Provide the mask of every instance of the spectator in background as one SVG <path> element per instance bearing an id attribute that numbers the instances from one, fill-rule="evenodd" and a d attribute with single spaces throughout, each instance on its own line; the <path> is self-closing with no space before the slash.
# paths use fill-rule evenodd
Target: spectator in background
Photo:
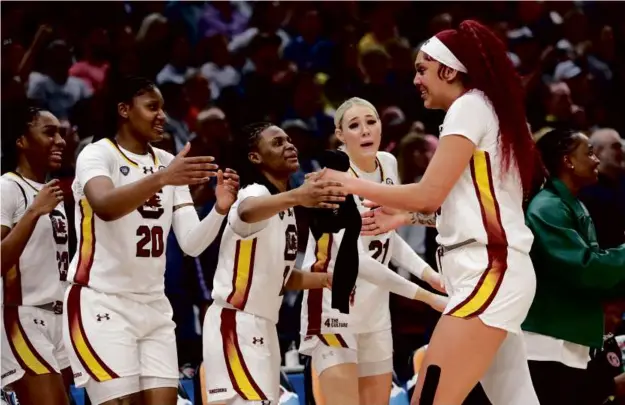
<path id="1" fill-rule="evenodd" d="M 605 250 L 599 247 L 591 217 L 577 196 L 583 187 L 596 183 L 598 162 L 586 135 L 564 130 L 555 130 L 545 134 L 537 143 L 548 175 L 546 185 L 531 201 L 527 210 L 527 223 L 534 235 L 531 255 L 537 278 L 536 295 L 523 326 L 532 382 L 542 405 L 570 404 L 594 404 L 599 385 L 586 370 L 592 348 L 601 348 L 603 344 L 603 303 L 607 298 L 625 295 L 625 245 Z"/>
<path id="2" fill-rule="evenodd" d="M 167 63 L 170 56 L 170 52 L 163 52 L 163 45 L 167 43 L 167 38 L 169 34 L 169 26 L 167 18 L 158 13 L 151 13 L 144 18 L 137 32 L 136 37 L 137 50 L 140 63 L 140 69 L 143 74 L 148 77 L 155 77 Z"/>
<path id="3" fill-rule="evenodd" d="M 370 31 L 365 34 L 360 40 L 358 44 L 358 50 L 361 55 L 370 48 L 375 48 L 384 47 L 391 39 L 399 37 L 398 29 L 395 20 L 394 12 L 393 8 L 386 4 L 378 3 L 371 11 L 369 15 L 369 23 Z"/>
<path id="4" fill-rule="evenodd" d="M 187 115 L 185 119 L 190 131 L 194 132 L 197 119 L 199 112 L 210 107 L 211 103 L 211 88 L 209 80 L 200 73 L 194 70 L 192 73 L 188 75 L 184 83 L 184 88 L 189 100 L 190 107 Z"/>
<path id="5" fill-rule="evenodd" d="M 41 107 L 46 109 L 61 120 L 69 118 L 72 108 L 81 100 L 91 97 L 92 91 L 84 80 L 68 75 L 72 62 L 72 54 L 67 44 L 61 40 L 56 40 L 47 47 L 44 57 L 45 63 L 41 72 L 34 72 L 30 74 L 27 93 L 28 98 L 38 103 Z"/>
<path id="6" fill-rule="evenodd" d="M 307 72 L 300 72 L 295 79 L 293 93 L 291 101 L 288 105 L 285 117 L 286 120 L 299 119 L 306 123 L 311 135 L 317 142 L 325 139 L 330 136 L 333 132 L 334 125 L 333 118 L 325 112 L 322 97 L 323 89 L 316 79 L 314 74 Z"/>
<path id="7" fill-rule="evenodd" d="M 250 27 L 240 34 L 234 36 L 228 45 L 228 50 L 235 54 L 243 52 L 255 36 L 260 33 L 264 33 L 279 36 L 281 40 L 280 50 L 282 50 L 290 43 L 290 36 L 282 27 L 285 18 L 284 5 L 276 1 L 265 1 L 261 2 L 253 2 L 254 7 L 252 16 L 250 20 Z"/>
<path id="8" fill-rule="evenodd" d="M 276 122 L 284 112 L 287 104 L 289 86 L 296 75 L 296 66 L 281 59 L 278 51 L 281 43 L 280 39 L 277 35 L 259 34 L 251 42 L 249 48 L 249 60 L 243 69 L 244 75 L 240 84 L 244 99 L 245 111 L 242 121 L 246 122 L 267 120 L 273 118 Z"/>
<path id="9" fill-rule="evenodd" d="M 295 63 L 299 70 L 308 70 L 314 72 L 328 72 L 330 67 L 333 45 L 331 41 L 323 38 L 322 33 L 322 22 L 319 12 L 315 9 L 308 9 L 300 17 L 297 25 L 299 34 L 294 38 L 284 50 L 284 58 Z"/>
<path id="10" fill-rule="evenodd" d="M 434 153 L 438 139 L 432 136 L 435 140 L 434 142 L 430 141 L 423 135 L 414 133 L 410 133 L 402 139 L 398 147 L 397 156 L 398 168 L 401 184 L 415 183 L 420 181 Z M 427 226 L 420 226 L 413 225 L 399 227 L 397 232 L 411 247 L 420 257 L 426 260 L 426 240 Z M 408 275 L 406 271 L 399 268 L 398 272 L 404 276 Z"/>
<path id="11" fill-rule="evenodd" d="M 589 139 L 600 161 L 598 183 L 581 190 L 580 199 L 587 207 L 594 224 L 597 234 L 597 239 L 601 248 L 605 249 L 617 247 L 625 243 L 625 153 L 621 144 L 622 140 L 618 133 L 612 129 L 602 129 L 594 132 Z"/>
<path id="12" fill-rule="evenodd" d="M 190 130 L 185 120 L 189 113 L 190 106 L 188 96 L 183 85 L 170 82 L 165 82 L 160 88 L 165 103 L 164 108 L 166 115 L 165 132 L 171 135 L 174 141 L 176 154 L 183 149 L 186 143 L 192 140 L 195 135 Z"/>
<path id="13" fill-rule="evenodd" d="M 185 35 L 181 34 L 177 34 L 173 39 L 170 50 L 170 57 L 169 61 L 158 74 L 156 79 L 159 86 L 167 82 L 172 82 L 178 84 L 183 84 L 187 77 L 192 74 L 194 70 L 190 65 L 191 50 L 189 42 Z"/>
<path id="14" fill-rule="evenodd" d="M 211 1 L 206 3 L 201 17 L 199 21 L 199 30 L 201 35 L 208 37 L 217 34 L 223 34 L 229 41 L 236 35 L 244 32 L 247 28 L 251 12 L 249 5 L 244 2 L 218 1 Z"/>
<path id="15" fill-rule="evenodd" d="M 110 42 L 107 31 L 102 27 L 94 27 L 89 30 L 87 37 L 83 42 L 82 59 L 72 65 L 69 71 L 70 76 L 72 76 L 83 79 L 90 87 L 93 92 L 101 90 L 104 84 L 109 67 L 110 47 Z"/>
<path id="16" fill-rule="evenodd" d="M 361 64 L 364 75 L 364 83 L 360 92 L 363 97 L 371 102 L 377 109 L 382 110 L 391 105 L 396 98 L 392 88 L 389 85 L 389 78 L 391 63 L 389 55 L 384 47 L 370 47 L 363 51 L 361 55 Z"/>
<path id="17" fill-rule="evenodd" d="M 218 99 L 223 89 L 230 86 L 235 86 L 239 84 L 241 77 L 240 73 L 231 65 L 231 55 L 228 49 L 226 38 L 222 35 L 215 35 L 206 39 L 209 56 L 209 61 L 204 64 L 200 70 L 202 75 L 210 81 L 211 95 L 212 99 Z"/>
<path id="18" fill-rule="evenodd" d="M 380 117 L 384 136 L 379 150 L 382 150 L 397 155 L 397 147 L 402 138 L 409 132 L 410 126 L 410 122 L 408 122 L 403 111 L 399 107 L 391 106 L 382 111 Z"/>

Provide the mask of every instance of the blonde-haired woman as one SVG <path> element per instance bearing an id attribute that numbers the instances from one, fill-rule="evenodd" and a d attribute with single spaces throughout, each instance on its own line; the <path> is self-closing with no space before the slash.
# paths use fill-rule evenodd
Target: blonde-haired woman
<path id="1" fill-rule="evenodd" d="M 301 352 L 312 357 L 312 366 L 317 375 L 324 403 L 347 405 L 378 405 L 388 403 L 392 384 L 392 361 L 393 351 L 389 305 L 389 291 L 414 299 L 419 299 L 440 310 L 446 298 L 425 291 L 391 271 L 387 266 L 391 259 L 413 274 L 440 289 L 440 280 L 437 273 L 428 266 L 395 232 L 391 231 L 377 236 L 360 238 L 359 276 L 352 294 L 350 314 L 344 314 L 331 307 L 331 294 L 320 291 L 305 291 L 302 307 Z M 351 98 L 338 107 L 335 116 L 335 134 L 342 144 L 341 149 L 346 152 L 350 159 L 349 173 L 354 177 L 380 183 L 399 184 L 396 159 L 392 154 L 378 151 L 381 138 L 381 123 L 375 107 L 367 101 L 359 98 Z M 324 235 L 316 241 L 310 237 L 302 268 L 314 272 L 334 272 L 335 259 L 342 239 L 342 233 Z M 366 210 L 356 196 L 357 205 L 361 211 Z M 383 283 L 376 278 L 385 276 Z M 388 280 L 400 286 L 395 288 Z M 372 273 L 378 276 L 372 279 Z"/>

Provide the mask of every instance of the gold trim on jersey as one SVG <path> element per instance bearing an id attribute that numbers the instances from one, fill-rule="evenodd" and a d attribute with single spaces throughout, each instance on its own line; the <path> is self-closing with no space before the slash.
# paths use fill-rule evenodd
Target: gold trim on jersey
<path id="1" fill-rule="evenodd" d="M 67 298 L 67 314 L 69 323 L 70 337 L 74 351 L 85 370 L 95 381 L 100 382 L 106 381 L 120 377 L 115 373 L 101 360 L 89 342 L 83 326 L 81 310 L 81 294 L 82 286 L 76 285 L 71 285 Z"/>
<path id="2" fill-rule="evenodd" d="M 238 240 L 236 244 L 235 259 L 233 269 L 233 273 L 232 290 L 227 299 L 227 302 L 236 308 L 242 310 L 244 309 L 248 299 L 253 277 L 254 266 L 257 238 L 250 240 Z"/>
<path id="3" fill-rule="evenodd" d="M 39 375 L 54 373 L 55 371 L 39 354 L 29 340 L 27 335 L 19 319 L 19 307 L 15 306 L 6 306 L 4 309 L 4 325 L 11 351 L 22 369 L 28 373 Z"/>
<path id="4" fill-rule="evenodd" d="M 385 178 L 383 166 L 382 167 L 381 163 L 377 157 L 376 158 L 376 165 L 377 163 L 376 171 L 378 167 L 380 170 L 380 174 L 381 178 L 380 183 L 384 183 L 385 182 Z M 355 169 L 352 166 L 350 161 L 350 165 L 349 169 L 356 178 L 359 178 L 359 176 Z"/>
<path id="5" fill-rule="evenodd" d="M 108 142 L 129 164 L 137 168 L 139 167 L 139 164 L 126 155 L 119 146 L 116 141 L 113 140 L 108 138 L 105 138 Z M 151 147 L 149 145 L 148 147 L 148 151 L 151 156 L 155 166 L 159 166 L 159 162 L 158 158 Z"/>
<path id="6" fill-rule="evenodd" d="M 321 329 L 323 297 L 323 289 L 313 289 L 308 290 L 307 305 L 307 315 L 308 319 L 307 335 L 314 335 L 319 333 Z M 326 273 L 331 258 L 333 239 L 332 233 L 324 233 L 315 244 L 315 254 L 316 260 L 311 268 L 311 272 L 316 273 Z"/>
<path id="7" fill-rule="evenodd" d="M 230 309 L 223 308 L 221 314 L 221 323 L 220 327 L 223 344 L 224 355 L 230 379 L 234 389 L 244 400 L 251 401 L 263 401 L 268 399 L 255 381 L 247 366 L 239 344 L 238 335 L 236 325 L 236 316 L 238 311 Z M 253 338 L 249 336 L 245 338 Z"/>
<path id="8" fill-rule="evenodd" d="M 350 348 L 340 334 L 318 334 L 319 339 L 328 347 L 343 348 Z"/>
<path id="9" fill-rule="evenodd" d="M 19 265 L 19 257 L 18 262 L 13 266 L 9 270 L 3 277 L 3 299 L 4 305 L 22 305 L 22 298 L 21 275 Z"/>
<path id="10" fill-rule="evenodd" d="M 482 216 L 482 220 L 487 236 L 487 246 L 488 264 L 472 293 L 462 302 L 450 311 L 448 315 L 464 318 L 469 318 L 477 316 L 484 312 L 495 296 L 502 283 L 507 266 L 507 239 L 502 223 L 499 205 L 495 194 L 489 154 L 485 151 L 475 150 L 470 165 L 471 173 Z"/>
<path id="11" fill-rule="evenodd" d="M 95 219 L 93 211 L 85 196 L 83 198 L 79 200 L 80 216 L 80 224 L 79 247 L 78 252 L 79 256 L 74 282 L 83 285 L 88 285 L 91 267 L 92 267 L 94 259 L 96 239 L 95 228 Z"/>
<path id="12" fill-rule="evenodd" d="M 11 172 L 7 172 L 7 174 L 15 177 L 15 179 L 19 180 L 24 183 L 32 189 L 36 193 L 40 192 L 41 190 L 37 188 L 33 185 L 26 179 L 23 176 L 16 172 L 10 171 Z"/>

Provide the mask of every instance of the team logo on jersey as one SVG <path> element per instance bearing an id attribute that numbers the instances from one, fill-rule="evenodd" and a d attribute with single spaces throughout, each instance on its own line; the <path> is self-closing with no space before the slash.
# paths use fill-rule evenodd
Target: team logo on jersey
<path id="1" fill-rule="evenodd" d="M 107 313 L 103 313 L 105 314 L 97 314 L 96 317 L 97 322 L 100 322 L 104 320 L 110 320 L 110 315 Z"/>
<path id="2" fill-rule="evenodd" d="M 155 194 L 146 201 L 142 207 L 136 208 L 142 217 L 148 219 L 159 219 L 164 212 L 164 209 L 162 205 L 161 199 L 162 189 L 159 192 Z"/>
<path id="3" fill-rule="evenodd" d="M 166 166 L 162 165 L 159 165 L 158 168 L 159 171 L 162 170 L 166 169 Z"/>
<path id="4" fill-rule="evenodd" d="M 65 215 L 61 211 L 57 210 L 53 210 L 49 215 L 52 225 L 53 235 L 54 239 L 57 244 L 66 244 L 68 240 L 68 234 L 67 221 Z"/>
<path id="5" fill-rule="evenodd" d="M 386 178 L 385 183 L 389 185 L 393 185 L 394 183 L 392 179 L 390 178 Z"/>
<path id="6" fill-rule="evenodd" d="M 618 356 L 618 355 L 613 352 L 608 352 L 607 355 L 607 359 L 611 366 L 616 367 L 620 367 L 621 363 L 621 361 Z"/>
<path id="7" fill-rule="evenodd" d="M 253 337 L 252 343 L 255 345 L 264 345 L 264 338 L 262 337 Z"/>
<path id="8" fill-rule="evenodd" d="M 45 326 L 45 324 L 44 320 L 36 319 L 37 318 L 33 319 L 34 323 L 37 325 Z"/>
<path id="9" fill-rule="evenodd" d="M 127 166 L 121 166 L 120 168 L 120 172 L 125 176 L 127 176 L 129 174 L 130 168 Z"/>
<path id="10" fill-rule="evenodd" d="M 285 244 L 284 259 L 287 261 L 291 261 L 295 260 L 297 256 L 298 244 L 297 230 L 296 225 L 290 224 L 285 232 Z"/>

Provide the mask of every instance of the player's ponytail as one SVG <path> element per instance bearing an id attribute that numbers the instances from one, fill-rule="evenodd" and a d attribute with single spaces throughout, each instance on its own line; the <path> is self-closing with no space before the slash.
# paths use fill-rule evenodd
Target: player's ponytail
<path id="1" fill-rule="evenodd" d="M 469 72 L 468 77 L 468 85 L 483 91 L 491 101 L 499 121 L 500 131 L 500 144 L 504 171 L 513 165 L 518 168 L 525 196 L 528 196 L 535 183 L 535 176 L 542 174 L 536 172 L 539 158 L 526 119 L 525 105 L 524 101 L 525 93 L 522 82 L 506 52 L 505 46 L 493 32 L 479 22 L 471 20 L 466 20 L 461 23 L 458 30 L 465 39 L 465 43 L 469 44 L 467 57 L 465 63 Z"/>

